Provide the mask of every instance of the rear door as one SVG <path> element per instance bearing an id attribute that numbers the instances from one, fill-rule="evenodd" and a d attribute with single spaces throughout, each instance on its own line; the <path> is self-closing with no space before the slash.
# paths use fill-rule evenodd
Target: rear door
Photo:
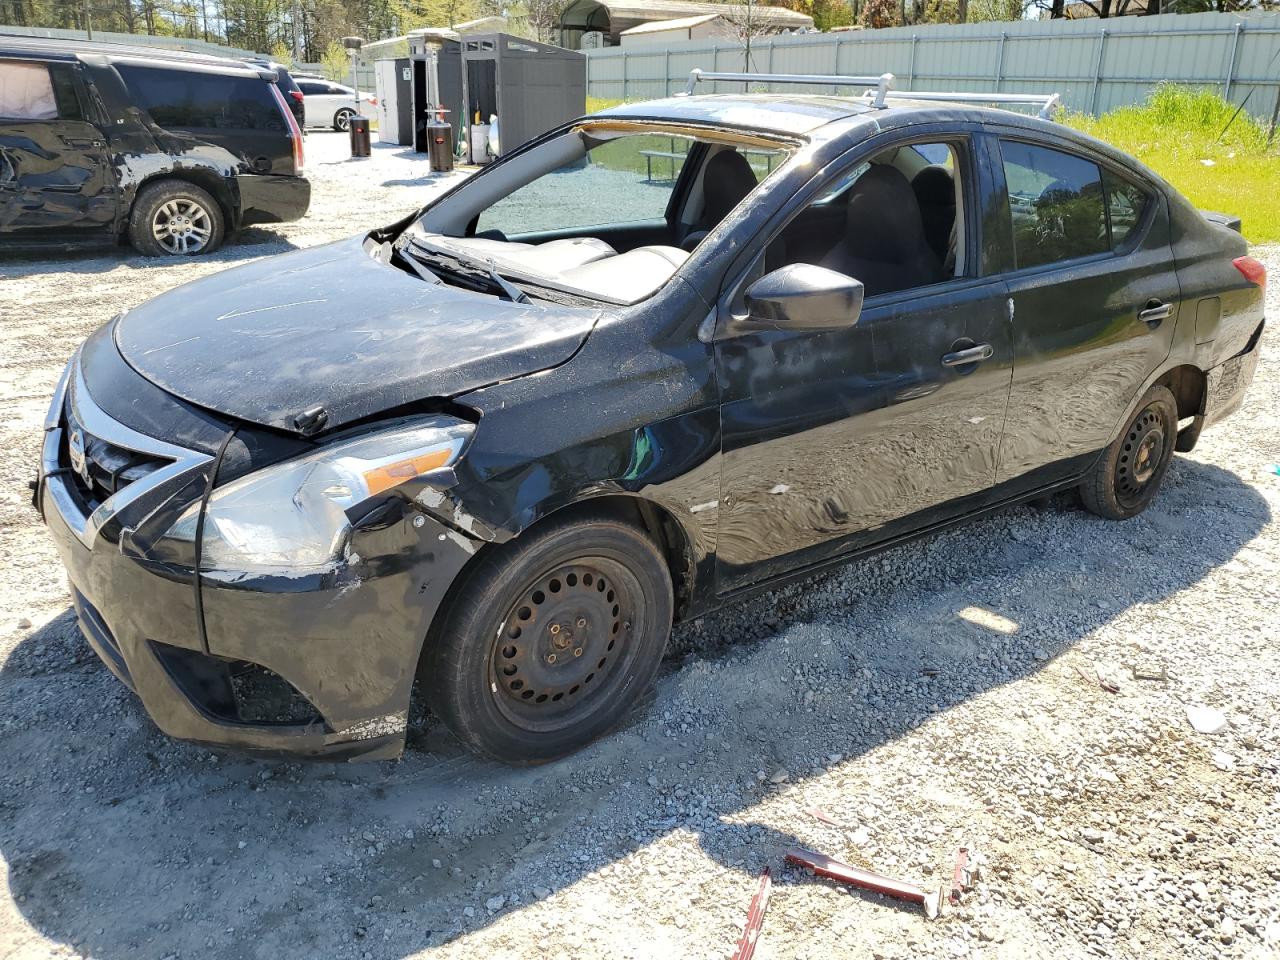
<path id="1" fill-rule="evenodd" d="M 1076 475 L 1113 439 L 1121 416 L 1171 350 L 1180 293 L 1170 248 L 1168 217 L 1159 192 L 1136 173 L 1072 144 L 1012 131 L 989 141 L 1011 241 L 1005 277 L 1014 307 L 1014 372 L 997 480 L 1011 483 L 1011 492 Z"/>
<path id="2" fill-rule="evenodd" d="M 0 233 L 15 239 L 71 241 L 109 235 L 116 222 L 119 192 L 116 177 L 108 161 L 103 134 L 93 120 L 92 106 L 75 63 L 2 59 L 0 63 Z"/>
<path id="3" fill-rule="evenodd" d="M 243 163 L 242 173 L 289 175 L 295 174 L 292 143 L 288 123 L 273 94 L 274 80 L 266 80 L 254 73 L 234 74 L 213 72 L 193 66 L 181 68 L 161 67 L 139 62 L 118 62 L 114 65 L 135 103 L 145 109 L 156 126 L 172 135 L 180 143 L 169 145 L 172 152 L 181 153 L 181 140 L 210 143 L 224 148 Z"/>

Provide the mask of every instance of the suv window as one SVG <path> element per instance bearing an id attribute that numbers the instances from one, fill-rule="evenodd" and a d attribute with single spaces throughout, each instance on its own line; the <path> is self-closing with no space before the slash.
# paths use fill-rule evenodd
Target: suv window
<path id="1" fill-rule="evenodd" d="M 1013 141 L 1001 141 L 1000 145 L 1012 219 L 1016 266 L 1020 269 L 1106 252 L 1111 248 L 1100 168 L 1092 161 L 1054 149 Z"/>
<path id="2" fill-rule="evenodd" d="M 194 129 L 228 129 L 285 130 L 285 122 L 265 80 L 256 78 L 229 76 L 189 71 L 118 64 L 117 70 L 138 103 L 146 109 L 158 126 Z"/>
<path id="3" fill-rule="evenodd" d="M 15 120 L 51 120 L 58 118 L 58 106 L 49 70 L 44 63 L 15 61 L 0 61 L 0 118 Z"/>

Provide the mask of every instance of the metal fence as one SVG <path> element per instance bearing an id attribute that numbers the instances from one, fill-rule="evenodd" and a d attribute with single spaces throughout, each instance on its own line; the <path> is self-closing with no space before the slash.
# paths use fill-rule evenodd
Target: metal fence
<path id="1" fill-rule="evenodd" d="M 742 44 L 689 41 L 661 47 L 612 48 L 588 51 L 588 94 L 593 97 L 636 100 L 682 92 L 691 69 L 770 73 L 866 75 L 892 72 L 897 89 L 1060 93 L 1068 109 L 1096 114 L 1143 100 L 1160 81 L 1211 87 L 1261 117 L 1270 118 L 1280 101 L 1280 15 L 1205 14 L 925 26 L 766 38 L 753 42 L 748 66 Z M 721 83 L 719 91 L 742 90 L 744 85 Z M 810 92 L 832 93 L 832 87 L 814 87 Z M 764 83 L 751 85 L 751 89 L 768 89 Z"/>

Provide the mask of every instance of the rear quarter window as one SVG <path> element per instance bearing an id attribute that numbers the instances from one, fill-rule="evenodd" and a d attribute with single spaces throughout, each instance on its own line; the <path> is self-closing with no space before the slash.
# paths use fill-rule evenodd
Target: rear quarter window
<path id="1" fill-rule="evenodd" d="M 117 69 L 136 103 L 145 109 L 158 126 L 184 129 L 243 130 L 285 130 L 285 121 L 272 96 L 267 82 L 258 78 L 219 75 L 189 71 L 118 64 Z"/>

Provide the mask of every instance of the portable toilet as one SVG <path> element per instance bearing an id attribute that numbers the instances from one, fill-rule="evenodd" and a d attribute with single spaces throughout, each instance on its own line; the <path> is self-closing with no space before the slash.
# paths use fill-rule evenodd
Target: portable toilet
<path id="1" fill-rule="evenodd" d="M 586 57 L 579 52 L 510 35 L 498 33 L 487 35 L 465 35 L 461 41 L 462 70 L 465 81 L 465 119 L 470 126 L 478 113 L 481 124 L 488 124 L 491 115 L 498 118 L 499 154 L 507 153 L 553 128 L 585 113 L 586 85 Z"/>
<path id="2" fill-rule="evenodd" d="M 379 142 L 410 146 L 413 142 L 413 106 L 411 61 L 407 58 L 374 60 L 374 72 L 377 102 Z"/>

